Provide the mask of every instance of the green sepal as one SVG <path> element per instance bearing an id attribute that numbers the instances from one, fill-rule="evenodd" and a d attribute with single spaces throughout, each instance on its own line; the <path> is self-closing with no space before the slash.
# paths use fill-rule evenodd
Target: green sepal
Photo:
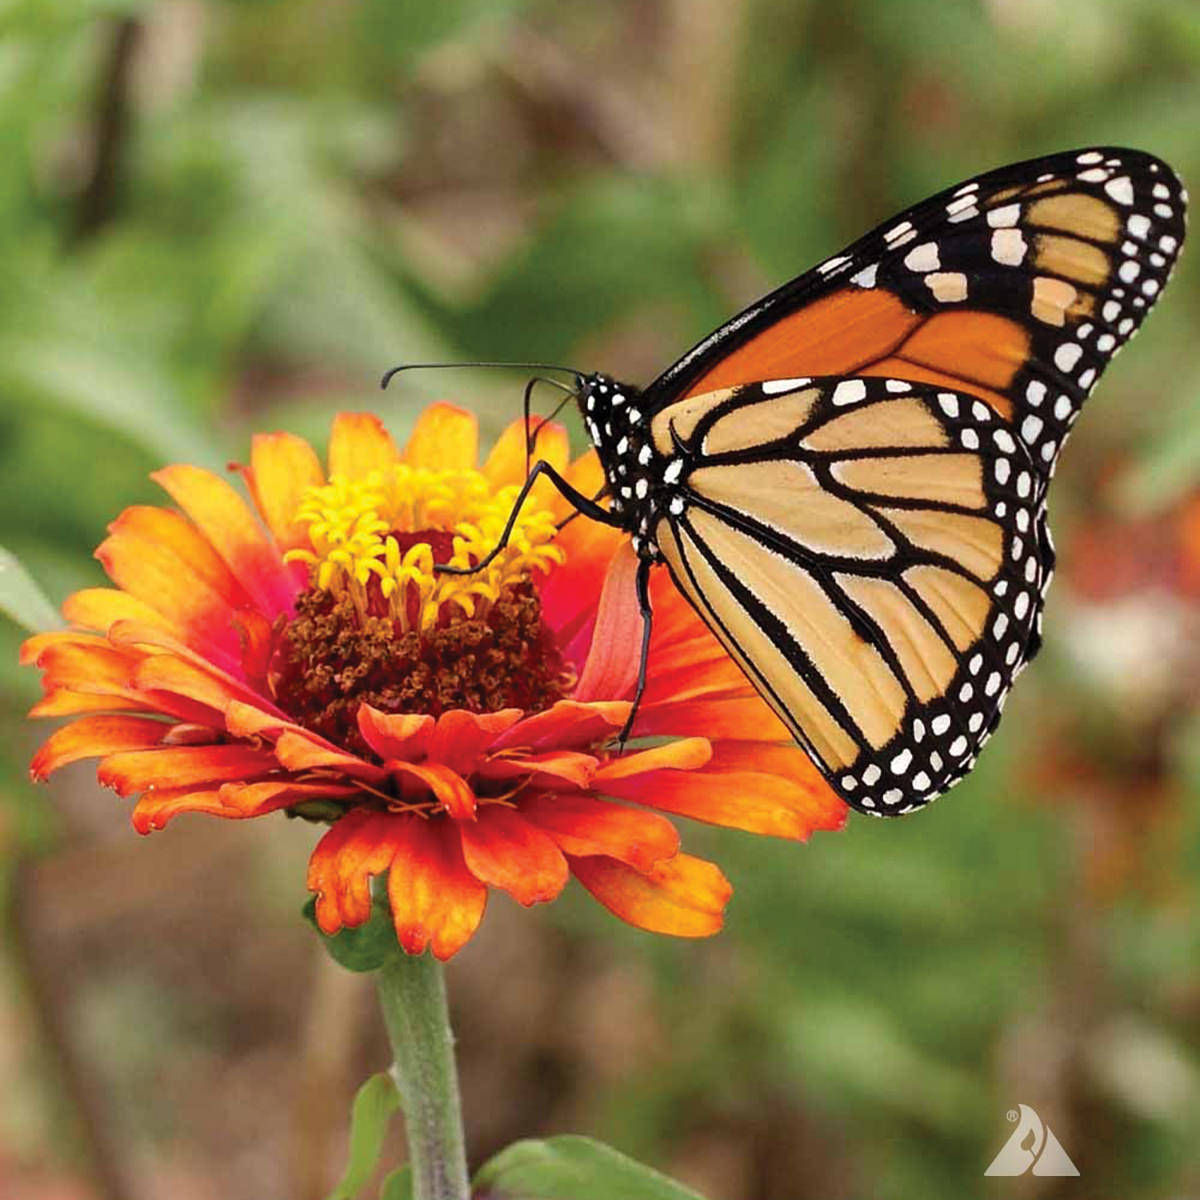
<path id="1" fill-rule="evenodd" d="M 396 956 L 404 953 L 398 944 L 388 905 L 377 898 L 369 918 L 363 925 L 353 928 L 345 928 L 335 935 L 326 935 L 318 926 L 315 913 L 316 898 L 311 896 L 303 907 L 303 914 L 317 932 L 330 956 L 345 969 L 361 973 L 374 972 Z"/>
<path id="2" fill-rule="evenodd" d="M 349 1146 L 349 1160 L 342 1178 L 327 1200 L 353 1200 L 372 1176 L 377 1166 L 388 1124 L 400 1106 L 400 1098 L 392 1077 L 387 1072 L 380 1072 L 367 1079 L 356 1094 L 352 1107 Z M 404 1192 L 397 1192 L 395 1196 L 404 1197 Z M 386 1190 L 380 1196 L 388 1196 Z"/>
<path id="3" fill-rule="evenodd" d="M 382 1185 L 379 1195 L 379 1200 L 413 1200 L 413 1182 L 411 1166 L 405 1165 L 389 1173 Z"/>
<path id="4" fill-rule="evenodd" d="M 335 821 L 347 813 L 347 806 L 337 801 L 316 799 L 294 805 L 285 810 L 285 815 L 290 818 L 297 818 L 318 823 L 326 823 Z"/>
<path id="5" fill-rule="evenodd" d="M 520 1140 L 499 1153 L 477 1173 L 473 1185 L 476 1200 L 704 1200 L 696 1192 L 592 1139 L 570 1135 L 541 1140 Z"/>

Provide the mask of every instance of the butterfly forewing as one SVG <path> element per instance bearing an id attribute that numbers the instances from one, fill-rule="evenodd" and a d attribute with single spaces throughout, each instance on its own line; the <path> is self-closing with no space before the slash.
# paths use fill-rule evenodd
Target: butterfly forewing
<path id="1" fill-rule="evenodd" d="M 766 382 L 682 401 L 657 413 L 651 430 L 657 446 L 668 444 L 683 463 L 671 504 L 656 528 L 656 540 L 676 581 L 843 796 L 863 811 L 893 814 L 925 803 L 964 773 L 995 724 L 1012 679 L 1032 650 L 1041 595 L 1034 474 L 1027 451 L 983 401 L 963 393 L 878 376 Z M 755 416 L 770 410 L 770 427 L 766 438 Z"/>
<path id="2" fill-rule="evenodd" d="M 1186 193 L 1169 167 L 1151 156 L 1134 150 L 1092 149 L 1055 155 L 995 171 L 946 191 L 912 208 L 741 314 L 677 363 L 646 391 L 652 411 L 680 397 L 783 375 L 862 374 L 922 380 L 984 398 L 1029 447 L 1041 490 L 1086 396 L 1110 359 L 1137 328 L 1167 281 L 1183 240 Z"/>

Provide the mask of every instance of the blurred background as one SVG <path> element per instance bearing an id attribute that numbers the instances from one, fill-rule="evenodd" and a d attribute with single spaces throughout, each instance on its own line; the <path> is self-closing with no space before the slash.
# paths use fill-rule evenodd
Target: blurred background
<path id="1" fill-rule="evenodd" d="M 321 441 L 336 409 L 372 407 L 402 436 L 424 402 L 447 397 L 479 409 L 488 434 L 517 414 L 523 375 L 425 375 L 379 393 L 378 374 L 402 359 L 537 358 L 645 381 L 734 310 L 920 197 L 997 164 L 1098 141 L 1155 151 L 1200 185 L 1200 7 L 1188 0 L 614 0 L 600 5 L 511 0 L 6 1 L 0 12 L 0 535 L 55 600 L 102 577 L 90 553 L 122 506 L 161 500 L 146 474 L 168 460 L 220 465 L 246 455 L 251 431 L 286 427 Z M 623 927 L 578 892 L 532 915 L 495 896 L 481 933 L 449 968 L 474 1163 L 520 1136 L 582 1131 L 664 1168 L 714 1200 L 1200 1196 L 1200 255 L 1193 249 L 1144 333 L 1111 369 L 1068 451 L 1051 499 L 1061 567 L 1049 600 L 1047 644 L 975 774 L 932 810 L 900 823 L 863 822 L 799 846 L 692 827 L 688 847 L 720 860 L 737 888 L 725 935 L 704 944 L 671 943 Z M 132 834 L 124 801 L 97 789 L 86 764 L 35 790 L 25 767 L 41 735 L 22 720 L 39 691 L 35 673 L 14 667 L 20 632 L 0 618 L 0 1195 L 7 1200 L 316 1200 L 342 1169 L 348 1097 L 387 1055 L 367 983 L 329 966 L 299 914 L 312 828 L 280 819 L 237 824 L 187 816 L 148 841 Z M 1041 1113 L 1085 1178 L 984 1180 L 1019 1102 Z"/>

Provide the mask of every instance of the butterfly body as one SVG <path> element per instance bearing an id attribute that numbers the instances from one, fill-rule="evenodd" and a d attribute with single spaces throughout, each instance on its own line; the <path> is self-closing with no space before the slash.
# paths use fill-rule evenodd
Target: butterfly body
<path id="1" fill-rule="evenodd" d="M 648 416 L 643 406 L 641 389 L 599 373 L 582 377 L 579 386 L 578 404 L 605 473 L 609 510 L 630 533 L 634 549 L 642 561 L 657 563 L 663 561 L 653 533 L 658 513 L 670 510 L 670 478 L 675 472 L 668 459 L 654 446 Z"/>
<path id="2" fill-rule="evenodd" d="M 639 593 L 649 647 L 649 569 L 664 563 L 673 580 L 840 795 L 863 813 L 897 815 L 921 807 L 966 774 L 997 723 L 1013 681 L 1040 648 L 1043 600 L 1055 565 L 1045 497 L 1063 443 L 1101 371 L 1136 329 L 1165 286 L 1183 240 L 1186 193 L 1167 165 L 1140 151 L 1100 148 L 1058 154 L 991 172 L 925 200 L 733 318 L 642 390 L 598 374 L 579 378 L 578 402 L 605 473 L 608 509 L 586 501 L 584 512 L 627 530 L 640 560 Z"/>

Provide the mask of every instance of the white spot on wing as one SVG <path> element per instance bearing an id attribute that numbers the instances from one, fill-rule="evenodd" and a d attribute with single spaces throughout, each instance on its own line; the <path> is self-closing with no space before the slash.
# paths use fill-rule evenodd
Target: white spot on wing
<path id="1" fill-rule="evenodd" d="M 906 255 L 904 261 L 905 266 L 915 272 L 925 273 L 937 270 L 940 266 L 939 249 L 937 243 L 930 241 L 917 246 Z"/>
<path id="2" fill-rule="evenodd" d="M 850 278 L 850 282 L 864 288 L 871 288 L 875 287 L 878 268 L 878 263 L 873 263 L 868 266 Z"/>
<path id="3" fill-rule="evenodd" d="M 1105 185 L 1104 190 L 1110 197 L 1119 203 L 1126 206 L 1132 205 L 1134 198 L 1132 183 L 1128 176 L 1120 176 L 1108 181 Z"/>
<path id="4" fill-rule="evenodd" d="M 839 406 L 855 403 L 866 397 L 866 385 L 861 379 L 843 380 L 836 386 L 832 395 L 832 403 Z"/>
<path id="5" fill-rule="evenodd" d="M 1064 342 L 1056 350 L 1054 356 L 1054 362 L 1058 369 L 1064 372 L 1070 372 L 1078 362 L 1082 353 L 1082 348 L 1074 342 Z"/>
<path id="6" fill-rule="evenodd" d="M 835 272 L 849 260 L 847 256 L 837 256 L 819 265 L 817 269 L 820 273 L 826 275 Z"/>
<path id="7" fill-rule="evenodd" d="M 1148 236 L 1150 229 L 1150 219 L 1144 214 L 1136 213 L 1130 215 L 1126 223 L 1126 227 L 1129 233 L 1135 237 L 1140 238 L 1144 238 Z"/>
<path id="8" fill-rule="evenodd" d="M 763 393 L 769 395 L 774 395 L 792 391 L 811 383 L 811 378 L 793 378 L 789 379 L 773 380 L 764 381 L 760 386 Z"/>
<path id="9" fill-rule="evenodd" d="M 925 282 L 937 300 L 944 303 L 952 303 L 961 301 L 966 299 L 968 291 L 968 280 L 965 274 L 958 272 L 933 272 L 925 276 Z"/>
<path id="10" fill-rule="evenodd" d="M 1028 247 L 1020 229 L 1002 228 L 993 233 L 991 241 L 991 255 L 994 260 L 1004 265 L 1019 266 L 1023 260 Z"/>

